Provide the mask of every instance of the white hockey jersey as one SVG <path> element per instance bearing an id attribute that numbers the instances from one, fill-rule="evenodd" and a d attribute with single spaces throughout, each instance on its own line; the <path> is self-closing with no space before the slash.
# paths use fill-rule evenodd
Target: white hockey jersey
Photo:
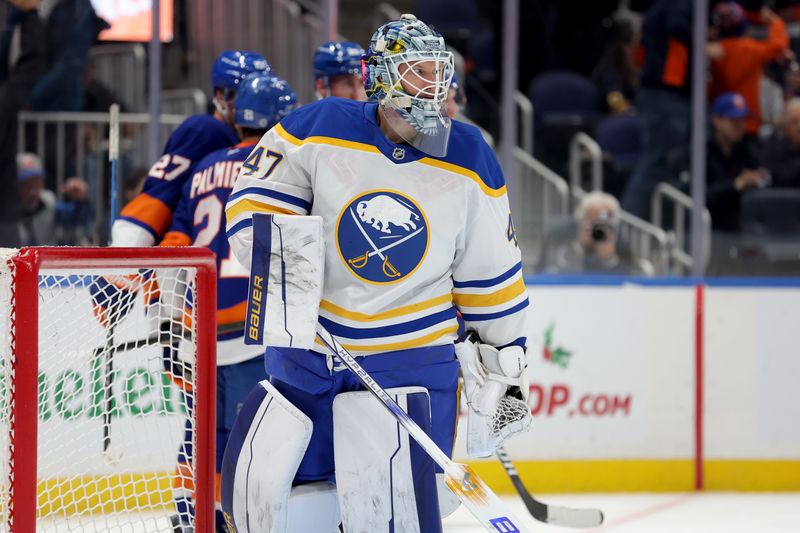
<path id="1" fill-rule="evenodd" d="M 453 343 L 458 329 L 457 310 L 468 328 L 476 330 L 484 342 L 497 346 L 525 343 L 525 316 L 528 300 L 502 172 L 496 158 L 475 127 L 453 121 L 448 156 L 433 158 L 407 145 L 390 143 L 377 125 L 377 104 L 327 98 L 294 111 L 266 134 L 244 164 L 226 208 L 228 237 L 233 251 L 241 259 L 251 256 L 253 213 L 311 214 L 323 217 L 326 242 L 324 289 L 319 321 L 349 350 L 361 355 Z"/>

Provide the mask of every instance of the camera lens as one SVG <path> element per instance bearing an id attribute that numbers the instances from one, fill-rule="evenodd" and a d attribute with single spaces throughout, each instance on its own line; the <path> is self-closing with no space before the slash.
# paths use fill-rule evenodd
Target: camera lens
<path id="1" fill-rule="evenodd" d="M 603 242 L 607 240 L 609 236 L 609 231 L 608 227 L 604 225 L 597 224 L 592 226 L 591 233 L 591 237 L 594 242 Z"/>

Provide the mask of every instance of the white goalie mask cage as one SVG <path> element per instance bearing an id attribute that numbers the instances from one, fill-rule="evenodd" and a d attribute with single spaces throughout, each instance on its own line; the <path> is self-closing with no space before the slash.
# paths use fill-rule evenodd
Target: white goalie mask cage
<path id="1" fill-rule="evenodd" d="M 446 155 L 451 125 L 450 119 L 443 108 L 454 73 L 453 55 L 450 51 L 442 51 L 411 51 L 388 55 L 383 58 L 389 90 L 382 102 L 386 117 L 392 127 L 407 143 L 428 154 L 439 157 Z"/>

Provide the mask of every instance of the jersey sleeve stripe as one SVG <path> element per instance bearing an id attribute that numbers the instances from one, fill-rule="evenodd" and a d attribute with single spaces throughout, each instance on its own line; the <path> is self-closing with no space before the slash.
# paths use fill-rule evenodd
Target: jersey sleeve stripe
<path id="1" fill-rule="evenodd" d="M 242 323 L 240 324 L 244 325 L 246 314 L 246 310 L 247 302 L 243 301 L 228 308 L 218 309 L 217 314 L 217 320 L 218 326 L 221 326 Z"/>
<path id="2" fill-rule="evenodd" d="M 181 247 L 190 246 L 192 243 L 192 238 L 188 235 L 182 232 L 178 231 L 170 231 L 165 234 L 160 246 L 170 246 Z"/>
<path id="3" fill-rule="evenodd" d="M 522 269 L 522 263 L 520 262 L 515 265 L 505 272 L 494 278 L 488 279 L 478 280 L 460 281 L 454 280 L 453 284 L 455 288 L 485 288 L 500 284 L 511 277 Z"/>
<path id="4" fill-rule="evenodd" d="M 228 203 L 247 195 L 256 196 L 262 196 L 278 200 L 290 204 L 297 206 L 309 212 L 312 206 L 311 203 L 303 199 L 284 193 L 270 189 L 255 187 L 246 187 L 228 196 Z"/>
<path id="5" fill-rule="evenodd" d="M 172 210 L 162 201 L 143 192 L 129 202 L 121 212 L 121 216 L 127 220 L 132 221 L 138 221 L 142 227 L 149 227 L 156 236 L 160 236 L 164 234 L 171 224 L 172 216 Z"/>
<path id="6" fill-rule="evenodd" d="M 323 300 L 320 304 L 320 308 L 340 317 L 356 321 L 366 322 L 383 320 L 411 314 L 444 304 L 452 302 L 452 297 L 449 293 L 424 301 L 400 307 L 379 313 L 373 314 L 367 314 L 348 310 L 333 303 L 327 300 Z"/>
<path id="7" fill-rule="evenodd" d="M 426 165 L 434 167 L 454 173 L 465 177 L 471 180 L 477 184 L 485 194 L 491 197 L 501 197 L 505 195 L 507 191 L 504 184 L 498 188 L 492 188 L 474 171 L 464 167 L 448 162 L 427 157 L 423 157 L 416 162 Z"/>
<path id="8" fill-rule="evenodd" d="M 296 215 L 299 213 L 284 208 L 252 200 L 246 199 L 238 202 L 226 209 L 226 216 L 228 220 L 232 220 L 241 214 L 246 212 L 259 213 Z"/>
<path id="9" fill-rule="evenodd" d="M 523 279 L 520 277 L 516 282 L 500 290 L 487 294 L 467 294 L 453 293 L 453 300 L 458 307 L 490 307 L 500 305 L 510 301 L 525 293 L 526 289 Z"/>
<path id="10" fill-rule="evenodd" d="M 386 326 L 367 328 L 359 328 L 342 325 L 320 316 L 319 321 L 329 332 L 335 335 L 352 339 L 365 339 L 376 338 L 407 334 L 427 328 L 443 322 L 455 320 L 456 316 L 456 311 L 453 306 L 445 310 L 413 320 L 392 325 Z"/>
<path id="11" fill-rule="evenodd" d="M 229 229 L 226 232 L 226 237 L 229 239 L 234 235 L 245 228 L 252 227 L 252 218 L 247 218 L 242 220 L 241 220 L 235 224 Z"/>
<path id="12" fill-rule="evenodd" d="M 518 312 L 528 307 L 530 299 L 526 298 L 522 302 L 506 310 L 498 312 L 485 314 L 471 313 L 462 313 L 462 318 L 468 322 L 473 322 L 494 320 L 508 316 Z"/>
<path id="13" fill-rule="evenodd" d="M 423 336 L 408 341 L 371 345 L 366 345 L 342 344 L 343 347 L 349 351 L 356 352 L 368 352 L 372 353 L 394 351 L 419 347 L 429 345 L 442 337 L 449 335 L 455 335 L 458 329 L 457 325 L 444 328 Z M 316 343 L 322 346 L 324 346 L 318 338 Z"/>

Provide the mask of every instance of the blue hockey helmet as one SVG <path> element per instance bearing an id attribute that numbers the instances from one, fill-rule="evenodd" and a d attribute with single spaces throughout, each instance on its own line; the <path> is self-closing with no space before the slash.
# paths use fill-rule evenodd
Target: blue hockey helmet
<path id="1" fill-rule="evenodd" d="M 229 91 L 235 91 L 238 85 L 243 78 L 249 74 L 256 73 L 260 73 L 266 75 L 270 73 L 271 69 L 270 65 L 264 57 L 257 53 L 249 51 L 229 50 L 220 54 L 216 60 L 212 68 L 212 89 L 218 88 Z"/>
<path id="2" fill-rule="evenodd" d="M 242 127 L 259 130 L 266 130 L 271 128 L 296 107 L 297 97 L 287 82 L 279 78 L 254 72 L 241 80 L 234 102 L 235 110 L 235 124 Z"/>
<path id="3" fill-rule="evenodd" d="M 313 71 L 315 79 L 328 78 L 343 75 L 356 75 L 360 76 L 362 71 L 361 62 L 364 50 L 361 46 L 354 42 L 348 41 L 336 42 L 338 41 L 331 41 L 323 44 L 316 50 L 313 59 Z"/>

